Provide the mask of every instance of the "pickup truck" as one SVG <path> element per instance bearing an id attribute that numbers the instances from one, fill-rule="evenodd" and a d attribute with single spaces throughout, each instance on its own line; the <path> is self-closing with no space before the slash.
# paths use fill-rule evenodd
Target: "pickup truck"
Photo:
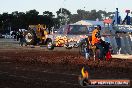
<path id="1" fill-rule="evenodd" d="M 80 41 L 85 38 L 89 36 L 90 35 L 91 35 L 92 28 L 93 29 L 95 28 L 91 26 L 92 27 L 90 27 L 86 25 L 71 24 L 67 24 L 69 25 L 65 25 L 60 28 L 56 33 L 50 34 L 48 35 L 47 42 L 47 47 L 49 50 L 53 50 L 55 46 L 56 47 L 65 47 L 69 49 L 73 48 L 74 47 L 78 47 Z"/>

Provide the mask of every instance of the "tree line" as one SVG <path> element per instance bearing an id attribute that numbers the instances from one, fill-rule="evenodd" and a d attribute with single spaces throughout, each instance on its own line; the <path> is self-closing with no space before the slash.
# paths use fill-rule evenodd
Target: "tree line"
<path id="1" fill-rule="evenodd" d="M 80 20 L 84 20 L 82 19 L 89 20 L 95 20 L 97 19 L 102 20 L 108 17 L 108 18 L 112 18 L 114 16 L 114 12 L 108 12 L 101 10 L 98 11 L 94 10 L 89 11 L 81 10 L 82 9 L 77 10 L 77 14 L 70 14 L 72 13 L 68 10 L 64 8 L 60 8 L 57 12 L 56 10 L 57 17 L 55 17 L 55 16 L 52 12 L 48 11 L 44 11 L 42 15 L 39 15 L 39 12 L 36 10 L 35 9 L 31 10 L 28 11 L 24 13 L 25 12 L 21 12 L 15 11 L 10 14 L 7 13 L 9 12 L 5 12 L 2 14 L 0 14 L 0 34 L 1 32 L 5 33 L 10 31 L 10 29 L 13 30 L 23 29 L 27 29 L 29 25 L 39 24 L 43 24 L 47 25 L 48 29 L 51 29 L 51 27 L 59 28 L 61 24 L 62 25 L 72 23 L 74 23 Z"/>

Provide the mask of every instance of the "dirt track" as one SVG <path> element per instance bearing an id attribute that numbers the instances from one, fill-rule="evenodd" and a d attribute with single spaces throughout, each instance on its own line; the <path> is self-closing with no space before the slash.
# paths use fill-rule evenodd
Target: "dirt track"
<path id="1" fill-rule="evenodd" d="M 17 42 L 7 42 L 3 42 L 1 43 L 0 44 L 4 46 L 0 46 L 0 88 L 63 88 L 81 88 L 81 87 L 78 82 L 78 76 L 82 73 L 80 73 L 83 66 L 87 69 L 90 75 L 90 78 L 97 79 L 132 79 L 132 61 L 130 58 L 129 60 L 125 59 L 113 59 L 110 61 L 101 61 L 85 60 L 84 57 L 83 57 L 79 55 L 78 51 L 72 50 L 68 51 L 63 49 L 51 51 L 47 51 L 44 47 L 38 48 L 23 47 L 19 47 Z M 111 88 L 126 88 L 124 87 L 108 87 Z M 108 88 L 106 87 L 95 87 L 98 88 Z M 130 87 L 125 87 L 128 88 L 132 88 Z"/>

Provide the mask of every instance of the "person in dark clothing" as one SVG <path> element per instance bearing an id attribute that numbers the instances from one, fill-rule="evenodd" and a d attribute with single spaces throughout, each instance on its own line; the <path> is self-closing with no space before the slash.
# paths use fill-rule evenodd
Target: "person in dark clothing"
<path id="1" fill-rule="evenodd" d="M 16 32 L 17 31 L 13 31 L 11 35 L 11 37 L 12 35 L 15 41 L 17 35 Z"/>
<path id="2" fill-rule="evenodd" d="M 20 46 L 23 46 L 24 40 L 24 34 L 22 30 L 21 30 L 19 34 L 20 42 Z"/>
<path id="3" fill-rule="evenodd" d="M 102 40 L 101 41 L 101 45 L 103 46 L 104 50 L 104 56 L 109 50 L 110 43 L 106 42 Z"/>
<path id="4" fill-rule="evenodd" d="M 16 37 L 18 42 L 20 38 L 20 31 L 17 31 L 16 34 L 17 36 Z"/>

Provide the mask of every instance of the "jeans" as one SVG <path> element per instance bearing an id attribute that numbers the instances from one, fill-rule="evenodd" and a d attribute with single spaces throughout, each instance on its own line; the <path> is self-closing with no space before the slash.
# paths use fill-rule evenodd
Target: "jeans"
<path id="1" fill-rule="evenodd" d="M 100 43 L 95 44 L 95 45 L 98 49 L 99 47 L 100 52 L 98 57 L 99 59 L 103 59 L 105 49 L 104 51 L 104 49 L 102 44 Z"/>
<path id="2" fill-rule="evenodd" d="M 20 38 L 20 45 L 23 46 L 24 42 L 24 38 Z"/>

